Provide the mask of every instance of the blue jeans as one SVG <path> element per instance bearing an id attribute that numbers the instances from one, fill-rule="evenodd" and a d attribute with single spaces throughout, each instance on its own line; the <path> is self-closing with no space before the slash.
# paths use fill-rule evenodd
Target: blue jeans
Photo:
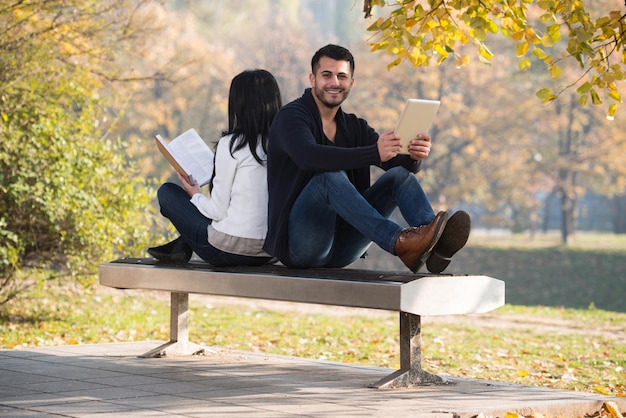
<path id="1" fill-rule="evenodd" d="M 394 254 L 395 244 L 403 228 L 389 219 L 395 208 L 399 208 L 403 217 L 410 226 L 418 226 L 428 224 L 436 217 L 426 195 L 414 174 L 402 167 L 396 167 L 386 171 L 362 196 L 356 189 L 343 171 L 316 173 L 302 191 L 292 207 L 289 218 L 288 235 L 290 253 L 288 260 L 281 260 L 286 266 L 303 268 L 318 267 L 344 267 L 360 258 L 373 242 L 389 253 Z"/>
<path id="2" fill-rule="evenodd" d="M 212 221 L 206 217 L 192 204 L 186 191 L 178 185 L 173 183 L 164 183 L 159 189 L 157 193 L 161 214 L 170 220 L 185 241 L 201 259 L 215 266 L 230 266 L 234 265 L 253 266 L 265 264 L 269 261 L 271 257 L 255 257 L 229 253 L 213 247 L 208 241 L 208 233 L 207 228 Z"/>

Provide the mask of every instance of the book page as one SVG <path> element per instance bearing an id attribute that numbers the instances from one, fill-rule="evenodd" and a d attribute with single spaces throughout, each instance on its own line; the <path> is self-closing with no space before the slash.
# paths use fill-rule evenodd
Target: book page
<path id="1" fill-rule="evenodd" d="M 191 176 L 200 186 L 207 184 L 211 181 L 213 172 L 214 158 L 214 153 L 193 128 L 176 137 L 176 138 L 162 148 L 169 152 L 177 164 L 171 164 L 178 171 L 177 165 L 183 170 L 183 175 Z M 169 159 L 164 152 L 164 156 Z"/>
<path id="2" fill-rule="evenodd" d="M 408 99 L 394 131 L 401 139 L 402 145 L 401 154 L 408 154 L 408 149 L 411 140 L 421 133 L 427 133 L 431 127 L 440 104 L 440 101 L 432 100 L 412 99 Z"/>

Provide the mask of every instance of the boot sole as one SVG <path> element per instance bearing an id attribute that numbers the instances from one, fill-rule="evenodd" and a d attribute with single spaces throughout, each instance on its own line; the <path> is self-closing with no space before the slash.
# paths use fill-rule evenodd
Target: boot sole
<path id="1" fill-rule="evenodd" d="M 427 270 L 432 273 L 438 274 L 445 270 L 449 265 L 451 261 L 451 257 L 457 252 L 464 247 L 468 240 L 471 228 L 471 220 L 469 214 L 464 211 L 459 211 L 451 216 L 438 242 L 426 262 Z"/>

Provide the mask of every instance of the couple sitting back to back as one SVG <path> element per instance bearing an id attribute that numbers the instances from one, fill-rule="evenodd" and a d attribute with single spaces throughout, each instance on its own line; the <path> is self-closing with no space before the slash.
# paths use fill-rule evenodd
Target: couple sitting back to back
<path id="1" fill-rule="evenodd" d="M 170 220 L 180 234 L 179 238 L 165 245 L 147 250 L 154 257 L 163 261 L 189 261 L 193 251 L 205 261 L 216 266 L 239 265 L 262 265 L 276 259 L 289 268 L 344 267 L 359 259 L 373 242 L 389 253 L 397 256 L 414 273 L 425 265 L 431 273 L 440 274 L 450 263 L 450 258 L 466 244 L 470 231 L 470 217 L 465 211 L 459 211 L 450 216 L 444 211 L 435 213 L 416 176 L 431 149 L 430 135 L 418 132 L 411 141 L 408 154 L 400 154 L 401 140 L 392 130 L 379 135 L 365 120 L 340 109 L 354 83 L 354 58 L 347 49 L 336 45 L 327 45 L 316 52 L 311 61 L 310 85 L 299 98 L 282 107 L 279 88 L 273 76 L 265 70 L 247 70 L 232 79 L 229 97 L 229 128 L 218 142 L 210 199 L 200 193 L 198 185 L 189 183 L 179 176 L 182 187 L 172 183 L 164 183 L 157 192 L 161 213 Z M 396 207 L 410 227 L 405 229 L 389 219 Z M 370 166 L 379 166 L 385 171 L 374 183 L 370 183 Z"/>

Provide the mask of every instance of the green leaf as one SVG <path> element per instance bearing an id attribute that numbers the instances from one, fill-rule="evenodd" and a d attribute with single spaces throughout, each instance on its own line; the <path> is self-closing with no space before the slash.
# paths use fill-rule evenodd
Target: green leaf
<path id="1" fill-rule="evenodd" d="M 590 91 L 591 99 L 592 97 L 592 102 L 594 105 L 598 105 L 603 103 L 597 92 L 596 93 L 595 89 L 591 89 Z"/>
<path id="2" fill-rule="evenodd" d="M 591 90 L 592 86 L 592 84 L 588 82 L 585 82 L 584 84 L 580 86 L 577 90 L 577 92 L 583 94 L 583 93 L 587 93 Z"/>
<path id="3" fill-rule="evenodd" d="M 544 100 L 550 96 L 552 96 L 553 95 L 551 89 L 547 88 L 542 88 L 544 89 L 541 89 L 536 92 L 536 96 L 541 99 Z"/>

